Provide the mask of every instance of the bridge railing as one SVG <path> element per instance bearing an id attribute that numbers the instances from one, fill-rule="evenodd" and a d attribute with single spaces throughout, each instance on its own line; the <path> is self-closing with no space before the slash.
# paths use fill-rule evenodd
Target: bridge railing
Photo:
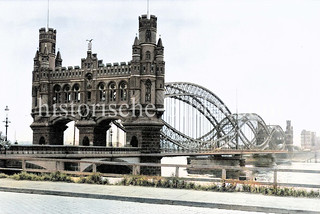
<path id="1" fill-rule="evenodd" d="M 126 166 L 132 169 L 132 174 L 136 175 L 140 174 L 140 167 L 166 167 L 175 168 L 175 174 L 172 176 L 180 177 L 179 172 L 181 168 L 193 170 L 221 170 L 221 178 L 192 178 L 182 177 L 186 180 L 197 181 L 213 182 L 236 183 L 247 184 L 264 185 L 271 185 L 275 187 L 280 186 L 294 187 L 313 188 L 320 188 L 320 184 L 291 183 L 282 183 L 278 182 L 278 173 L 300 173 L 315 174 L 320 175 L 320 170 L 289 169 L 270 168 L 260 167 L 248 167 L 226 166 L 212 166 L 177 164 L 168 164 L 146 163 L 132 163 L 122 162 L 100 161 L 81 160 L 67 159 L 48 159 L 40 158 L 6 157 L 0 156 L 0 160 L 7 161 L 18 161 L 21 163 L 21 167 L 15 168 L 11 168 L 4 166 L 0 166 L 0 171 L 21 171 L 43 173 L 49 173 L 57 171 L 68 174 L 75 175 L 89 175 L 98 172 L 97 167 L 101 165 L 118 166 Z M 237 179 L 227 179 L 227 174 L 231 171 L 238 171 L 236 170 L 243 171 L 251 171 L 251 172 L 260 170 L 264 171 L 273 172 L 273 180 L 270 182 L 247 180 L 242 181 Z M 64 169 L 64 163 L 72 163 L 79 164 L 83 163 L 88 164 L 92 164 L 92 172 L 70 171 Z M 52 170 L 42 169 L 27 168 L 27 162 L 31 162 L 34 161 L 55 162 L 55 169 Z M 125 175 L 123 174 L 100 173 L 104 176 L 110 177 L 111 176 L 115 176 L 120 177 Z"/>
<path id="2" fill-rule="evenodd" d="M 146 156 L 144 157 L 153 156 L 161 157 L 178 156 L 190 156 L 199 155 L 203 156 L 210 155 L 233 155 L 256 154 L 254 153 L 263 154 L 288 153 L 287 151 L 267 150 L 258 150 L 230 149 L 222 148 L 224 149 L 202 150 L 163 150 L 159 153 L 147 153 L 141 152 L 141 147 L 113 147 L 91 146 L 77 146 L 45 145 L 14 145 L 9 148 L 11 149 L 4 150 L 0 150 L 0 155 L 5 154 L 8 156 L 19 156 L 23 157 L 25 156 L 37 158 L 82 158 L 86 157 L 89 158 L 126 157 L 139 157 Z"/>
<path id="3" fill-rule="evenodd" d="M 91 146 L 70 146 L 50 145 L 12 145 L 9 150 L 4 151 L 4 150 L 0 151 L 0 155 L 5 153 L 9 155 L 22 155 L 43 154 L 120 154 L 137 153 L 141 150 L 140 149 L 139 147 L 113 147 Z"/>
<path id="4" fill-rule="evenodd" d="M 242 149 L 224 148 L 213 148 L 195 149 L 171 149 L 165 148 L 167 149 L 161 149 L 161 153 L 165 154 L 176 153 L 184 153 L 188 154 L 193 153 L 207 153 L 218 152 L 222 154 L 224 152 L 227 154 L 234 153 L 238 154 L 243 153 L 262 153 L 260 154 L 267 153 L 289 153 L 288 151 L 282 150 L 269 150 L 251 149 Z"/>

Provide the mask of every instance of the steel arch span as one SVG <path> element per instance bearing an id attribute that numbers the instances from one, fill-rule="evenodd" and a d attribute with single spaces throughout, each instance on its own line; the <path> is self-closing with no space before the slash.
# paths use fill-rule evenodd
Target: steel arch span
<path id="1" fill-rule="evenodd" d="M 204 87 L 192 83 L 180 82 L 165 83 L 165 112 L 162 117 L 164 125 L 161 131 L 161 147 L 163 151 L 198 151 L 224 148 L 229 149 L 257 149 L 264 150 L 268 149 L 277 150 L 281 150 L 285 149 L 285 134 L 280 126 L 267 126 L 263 119 L 258 115 L 253 113 L 241 114 L 232 114 L 228 108 L 219 97 Z"/>

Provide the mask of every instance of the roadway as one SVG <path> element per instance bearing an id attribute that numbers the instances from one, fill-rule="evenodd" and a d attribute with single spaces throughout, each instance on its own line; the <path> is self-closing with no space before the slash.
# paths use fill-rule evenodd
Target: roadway
<path id="1" fill-rule="evenodd" d="M 123 213 L 138 214 L 150 214 L 151 209 L 153 214 L 159 214 L 163 213 L 170 214 L 192 214 L 196 213 L 201 214 L 208 214 L 212 213 L 217 214 L 223 214 L 227 213 L 234 214 L 244 214 L 248 212 L 242 211 L 238 211 L 197 207 L 192 207 L 168 205 L 151 204 L 147 204 L 135 202 L 127 202 L 121 201 L 86 198 L 80 198 L 60 196 L 44 195 L 28 194 L 22 193 L 0 192 L 1 209 L 0 214 L 19 214 L 23 213 L 25 214 L 44 213 L 48 214 L 65 213 L 63 214 L 84 213 L 89 214 L 93 213 L 98 214 L 102 213 L 115 214 Z M 250 214 L 259 213 L 253 212 L 249 212 Z"/>
<path id="2" fill-rule="evenodd" d="M 63 213 L 151 213 L 194 213 L 245 213 L 252 212 L 275 213 L 320 213 L 320 206 L 319 199 L 270 196 L 236 192 L 218 192 L 175 189 L 131 186 L 105 185 L 83 184 L 56 182 L 30 181 L 17 181 L 9 179 L 0 179 L 0 193 L 1 209 L 0 213 L 38 213 Z M 58 210 L 55 212 L 50 210 Z"/>

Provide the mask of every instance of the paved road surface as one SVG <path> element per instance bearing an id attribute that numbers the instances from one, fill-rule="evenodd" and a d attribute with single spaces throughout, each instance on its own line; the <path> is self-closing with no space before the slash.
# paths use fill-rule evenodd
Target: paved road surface
<path id="1" fill-rule="evenodd" d="M 127 211 L 141 213 L 187 213 L 191 209 L 190 213 L 235 213 L 258 212 L 271 213 L 320 213 L 320 198 L 300 198 L 269 196 L 235 192 L 236 193 L 184 190 L 148 187 L 128 186 L 101 185 L 35 181 L 17 181 L 9 179 L 0 179 L 0 211 L 6 205 L 13 210 L 18 209 L 20 213 L 25 214 L 24 210 L 33 207 L 46 214 L 46 206 L 53 210 L 58 209 L 55 213 L 65 212 L 78 213 L 72 211 L 80 211 L 80 208 L 91 210 L 96 209 L 95 213 L 113 213 L 127 213 Z M 233 210 L 220 212 L 217 208 L 224 210 Z M 117 210 L 118 206 L 125 210 Z"/>
<path id="2" fill-rule="evenodd" d="M 43 195 L 19 193 L 0 192 L 0 213 L 3 214 L 59 214 L 61 213 L 66 214 L 70 213 L 97 214 L 103 213 L 108 214 L 128 214 L 126 213 L 135 214 L 158 214 L 162 213 L 169 214 L 208 214 L 212 213 L 217 214 L 244 214 L 249 212 L 239 211 L 234 211 L 218 209 L 202 208 L 171 205 L 160 205 L 140 203 L 98 199 L 81 198 L 58 196 Z M 250 212 L 250 214 L 254 214 L 256 212 Z"/>

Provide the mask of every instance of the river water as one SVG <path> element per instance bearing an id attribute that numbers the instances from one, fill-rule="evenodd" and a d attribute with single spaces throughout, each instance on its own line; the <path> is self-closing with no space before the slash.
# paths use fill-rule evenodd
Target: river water
<path id="1" fill-rule="evenodd" d="M 278 183 L 290 183 L 309 184 L 313 184 L 320 185 L 320 174 L 308 173 L 300 173 L 282 172 L 278 172 Z M 273 166 L 274 168 L 291 169 L 317 170 L 320 170 L 320 163 L 291 162 L 291 164 L 277 165 Z M 262 169 L 252 173 L 250 172 L 245 172 L 248 177 L 253 177 L 257 181 L 273 182 L 273 171 L 266 171 Z M 208 172 L 203 174 L 189 174 L 185 168 L 179 168 L 179 177 L 188 177 L 211 178 L 217 177 Z M 161 163 L 166 164 L 187 164 L 187 157 L 165 157 L 167 158 L 162 158 Z M 175 167 L 162 167 L 162 176 L 171 176 L 175 174 Z M 250 165 L 246 165 L 246 167 L 253 167 Z"/>

